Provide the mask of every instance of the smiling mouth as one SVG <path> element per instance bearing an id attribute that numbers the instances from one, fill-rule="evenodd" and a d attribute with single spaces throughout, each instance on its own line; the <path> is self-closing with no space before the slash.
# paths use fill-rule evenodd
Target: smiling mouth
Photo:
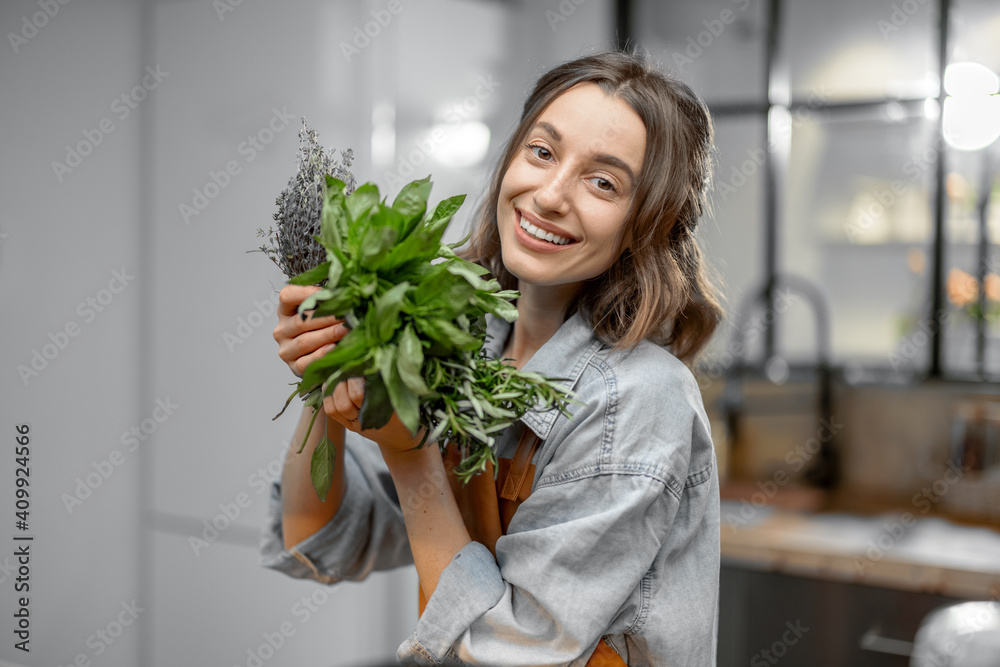
<path id="1" fill-rule="evenodd" d="M 570 243 L 571 239 L 560 236 L 543 230 L 530 223 L 524 218 L 520 216 L 520 225 L 523 230 L 533 237 L 543 241 L 546 241 L 555 245 L 565 245 Z"/>

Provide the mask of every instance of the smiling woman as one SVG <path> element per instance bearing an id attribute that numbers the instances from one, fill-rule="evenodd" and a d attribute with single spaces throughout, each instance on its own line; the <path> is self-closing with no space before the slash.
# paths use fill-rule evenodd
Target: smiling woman
<path id="1" fill-rule="evenodd" d="M 596 84 L 584 81 L 557 98 L 539 117 L 523 146 L 509 166 L 500 191 L 497 214 L 504 267 L 520 280 L 521 289 L 568 284 L 578 290 L 584 282 L 605 272 L 617 258 L 622 246 L 625 218 L 634 189 L 634 175 L 641 168 L 645 143 L 645 129 L 640 118 L 624 101 L 606 95 Z"/>
<path id="2" fill-rule="evenodd" d="M 401 663 L 416 665 L 715 665 L 719 561 L 719 484 L 709 424 L 690 364 L 719 322 L 720 308 L 704 274 L 693 232 L 705 206 L 713 132 L 706 108 L 688 87 L 667 77 L 639 56 L 608 52 L 560 65 L 540 78 L 501 157 L 477 215 L 476 230 L 464 256 L 487 267 L 506 289 L 520 290 L 515 325 L 487 316 L 487 352 L 520 368 L 560 380 L 580 401 L 568 413 L 530 411 L 497 437 L 498 466 L 462 485 L 454 473 L 457 451 L 451 446 L 414 448 L 415 437 L 393 417 L 384 429 L 360 431 L 358 421 L 365 386 L 353 380 L 339 384 L 324 403 L 327 425 L 310 436 L 309 451 L 325 432 L 338 447 L 336 473 L 327 502 L 317 502 L 303 457 L 288 457 L 281 483 L 273 484 L 271 510 L 262 545 L 263 564 L 295 576 L 333 583 L 412 563 L 420 579 L 420 621 L 396 654 Z M 285 287 L 276 337 L 288 366 L 343 337 L 332 322 L 300 320 L 295 314 L 309 287 Z M 294 442 L 299 442 L 312 409 L 305 408 Z"/>
<path id="3" fill-rule="evenodd" d="M 568 317 L 582 305 L 590 314 L 590 322 L 603 339 L 621 350 L 647 339 L 669 346 L 676 357 L 690 363 L 714 331 L 722 315 L 713 286 L 706 277 L 694 233 L 699 219 L 707 209 L 713 145 L 712 123 L 706 106 L 687 85 L 663 75 L 652 64 L 625 54 L 605 54 L 568 63 L 544 75 L 525 104 L 521 120 L 505 150 L 479 213 L 479 224 L 465 256 L 490 268 L 505 290 L 518 288 L 518 276 L 508 263 L 508 254 L 517 246 L 509 240 L 528 238 L 516 231 L 517 226 L 533 227 L 567 238 L 583 229 L 570 229 L 564 214 L 580 228 L 588 218 L 610 227 L 617 221 L 619 235 L 608 239 L 602 253 L 609 263 L 586 279 L 585 289 L 575 290 L 566 312 Z M 540 170 L 533 194 L 517 193 L 533 164 Z M 513 208 L 517 225 L 504 225 L 504 215 Z M 544 252 L 545 245 L 535 245 L 535 252 Z M 575 187 L 564 188 L 572 177 Z"/>

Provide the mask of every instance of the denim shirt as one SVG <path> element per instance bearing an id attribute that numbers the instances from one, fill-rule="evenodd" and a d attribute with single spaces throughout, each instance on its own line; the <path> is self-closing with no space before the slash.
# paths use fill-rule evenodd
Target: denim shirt
<path id="1" fill-rule="evenodd" d="M 459 551 L 445 569 L 412 634 L 398 647 L 397 660 L 406 665 L 584 666 L 603 635 L 630 666 L 710 667 L 716 664 L 720 546 L 719 484 L 710 430 L 697 383 L 689 369 L 665 348 L 646 341 L 630 352 L 615 351 L 600 342 L 579 313 L 568 319 L 523 368 L 563 380 L 582 404 L 572 406 L 570 418 L 555 411 L 528 412 L 498 440 L 497 456 L 511 457 L 525 426 L 544 440 L 533 460 L 536 466 L 532 490 L 496 544 L 496 560 L 484 545 L 473 541 Z M 373 570 L 396 568 L 413 562 L 395 488 L 376 445 L 348 431 L 345 442 L 346 494 L 341 508 L 328 524 L 287 551 L 283 548 L 280 480 L 272 483 L 268 518 L 261 535 L 261 564 L 293 576 L 328 583 L 365 578 Z M 511 325 L 492 317 L 488 321 L 488 350 L 498 357 Z"/>

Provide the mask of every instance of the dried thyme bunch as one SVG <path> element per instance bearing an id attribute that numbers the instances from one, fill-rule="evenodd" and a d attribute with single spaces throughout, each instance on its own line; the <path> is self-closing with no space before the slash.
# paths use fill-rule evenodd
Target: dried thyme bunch
<path id="1" fill-rule="evenodd" d="M 299 132 L 298 168 L 276 200 L 278 211 L 273 216 L 278 228 L 258 229 L 257 236 L 267 238 L 268 243 L 259 248 L 290 278 L 312 268 L 326 261 L 326 251 L 316 239 L 320 232 L 320 218 L 322 211 L 326 176 L 330 175 L 344 182 L 347 194 L 354 190 L 356 181 L 350 170 L 354 157 L 352 149 L 341 151 L 341 161 L 334 160 L 333 151 L 326 153 L 318 141 L 317 131 L 308 128 L 305 118 L 302 118 L 302 127 Z"/>

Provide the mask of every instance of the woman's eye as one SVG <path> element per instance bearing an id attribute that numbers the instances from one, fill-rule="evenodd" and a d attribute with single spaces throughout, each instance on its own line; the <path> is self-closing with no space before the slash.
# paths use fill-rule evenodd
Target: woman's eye
<path id="1" fill-rule="evenodd" d="M 617 192 L 617 191 L 613 183 L 606 179 L 601 177 L 595 177 L 591 179 L 596 185 L 600 190 L 608 192 Z"/>
<path id="2" fill-rule="evenodd" d="M 529 144 L 527 147 L 534 155 L 540 159 L 547 161 L 551 158 L 551 152 L 547 149 L 541 146 Z"/>

